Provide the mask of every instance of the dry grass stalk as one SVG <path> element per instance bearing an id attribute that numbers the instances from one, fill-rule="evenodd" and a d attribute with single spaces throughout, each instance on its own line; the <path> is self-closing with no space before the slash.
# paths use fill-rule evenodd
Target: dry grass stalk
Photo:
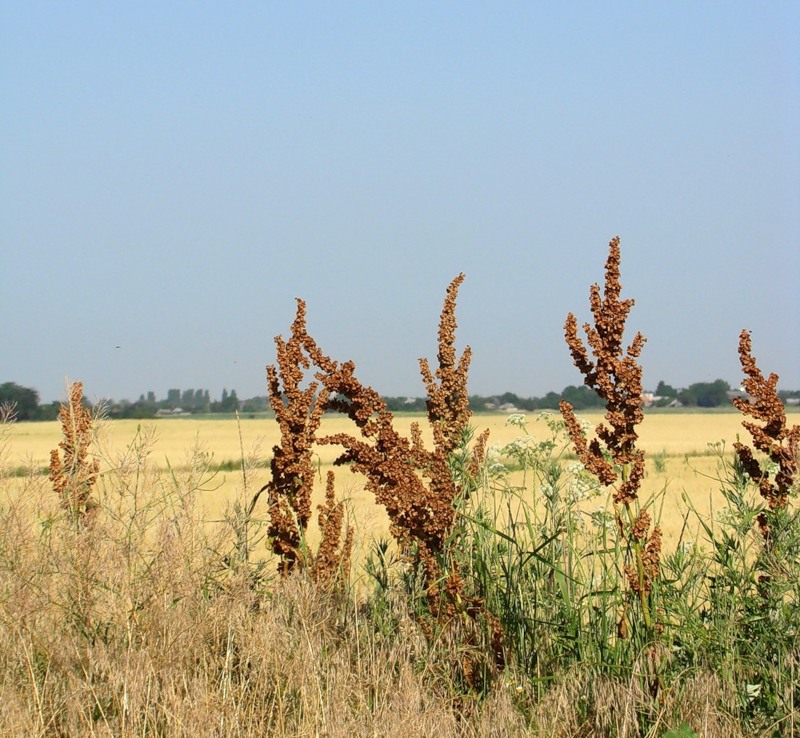
<path id="1" fill-rule="evenodd" d="M 50 457 L 49 476 L 53 489 L 58 496 L 62 507 L 72 513 L 75 518 L 85 521 L 96 506 L 96 502 L 92 499 L 92 491 L 99 473 L 99 460 L 89 458 L 89 448 L 92 441 L 92 413 L 83 405 L 82 382 L 75 382 L 70 387 L 67 405 L 62 404 L 59 413 L 63 437 L 59 444 L 63 458 L 59 454 L 58 449 L 52 449 Z"/>
<path id="2" fill-rule="evenodd" d="M 742 385 L 752 400 L 733 398 L 732 403 L 744 414 L 764 423 L 760 425 L 743 419 L 742 424 L 750 433 L 755 449 L 764 454 L 778 467 L 773 480 L 756 459 L 750 447 L 737 441 L 734 447 L 744 469 L 756 485 L 772 511 L 787 506 L 788 497 L 797 477 L 798 465 L 798 450 L 800 443 L 800 425 L 788 426 L 783 404 L 777 393 L 778 376 L 773 372 L 765 379 L 752 354 L 751 337 L 749 331 L 743 330 L 740 335 L 739 344 L 740 363 L 746 376 Z"/>
<path id="3" fill-rule="evenodd" d="M 584 383 L 605 400 L 607 425 L 601 422 L 595 428 L 596 438 L 588 442 L 569 402 L 562 401 L 561 410 L 569 434 L 578 456 L 586 468 L 606 486 L 612 488 L 619 532 L 635 555 L 635 566 L 626 568 L 631 589 L 639 598 L 647 628 L 652 626 L 647 598 L 659 568 L 661 533 L 658 526 L 648 535 L 650 519 L 645 511 L 638 512 L 638 492 L 645 473 L 645 454 L 635 445 L 638 438 L 636 427 L 643 420 L 642 367 L 637 361 L 646 340 L 638 331 L 631 343 L 623 352 L 623 337 L 626 320 L 634 303 L 632 299 L 621 300 L 619 237 L 615 237 L 609 244 L 609 254 L 605 266 L 605 287 L 601 297 L 599 285 L 593 284 L 590 290 L 590 305 L 595 324 L 584 323 L 587 347 L 579 337 L 577 318 L 569 312 L 565 324 L 565 338 L 575 364 L 584 376 Z M 619 507 L 623 509 L 627 520 L 623 520 Z"/>

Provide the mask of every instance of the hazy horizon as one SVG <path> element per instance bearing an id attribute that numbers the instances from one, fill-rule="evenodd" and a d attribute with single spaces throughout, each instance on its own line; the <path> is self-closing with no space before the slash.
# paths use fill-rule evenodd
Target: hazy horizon
<path id="1" fill-rule="evenodd" d="M 471 393 L 537 396 L 582 383 L 562 337 L 567 311 L 587 321 L 589 286 L 602 280 L 609 239 L 621 236 L 623 296 L 636 299 L 628 325 L 649 338 L 641 357 L 646 387 L 741 379 L 737 350 L 740 329 L 749 329 L 760 369 L 780 375 L 779 389 L 800 389 L 800 5 L 791 2 L 645 5 L 631 2 L 592 4 L 368 3 L 283 5 L 248 2 L 233 5 L 0 2 L 0 301 L 5 317 L 0 379 L 36 388 L 45 402 L 65 396 L 65 378 L 83 381 L 88 398 L 137 399 L 140 393 L 178 388 L 235 389 L 240 398 L 266 394 L 265 365 L 274 362 L 274 336 L 288 333 L 298 296 L 307 301 L 309 332 L 332 358 L 355 361 L 359 378 L 385 396 L 422 395 L 417 358 L 435 359 L 437 322 L 447 284 L 460 272 L 467 274 L 458 298 L 458 347 L 472 346 Z"/>

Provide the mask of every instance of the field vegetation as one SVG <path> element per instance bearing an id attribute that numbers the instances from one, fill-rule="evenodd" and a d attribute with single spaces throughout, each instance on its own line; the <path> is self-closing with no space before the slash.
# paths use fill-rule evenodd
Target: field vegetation
<path id="1" fill-rule="evenodd" d="M 359 381 L 354 364 L 333 359 L 306 331 L 306 304 L 299 300 L 288 338 L 276 338 L 276 362 L 268 369 L 268 393 L 276 419 L 105 421 L 82 406 L 82 385 L 75 383 L 56 423 L 17 424 L 6 407 L 0 439 L 0 734 L 41 736 L 662 736 L 794 736 L 800 734 L 800 519 L 797 511 L 799 426 L 784 412 L 774 375 L 761 374 L 746 330 L 738 339 L 747 400 L 735 401 L 737 413 L 695 414 L 643 413 L 640 357 L 646 350 L 644 335 L 624 341 L 625 322 L 634 302 L 621 296 L 619 241 L 610 245 L 604 285 L 590 288 L 591 320 L 581 326 L 571 313 L 565 324 L 566 343 L 585 386 L 602 399 L 603 411 L 579 414 L 566 402 L 559 413 L 471 416 L 467 388 L 470 351 L 455 351 L 456 300 L 463 276 L 450 283 L 440 318 L 436 361 L 419 363 L 428 398 L 426 414 L 394 415 L 379 394 Z"/>

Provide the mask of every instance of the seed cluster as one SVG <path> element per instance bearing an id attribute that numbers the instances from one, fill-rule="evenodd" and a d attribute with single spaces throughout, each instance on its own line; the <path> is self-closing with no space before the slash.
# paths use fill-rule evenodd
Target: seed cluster
<path id="1" fill-rule="evenodd" d="M 609 244 L 609 253 L 605 266 L 605 283 L 602 297 L 599 285 L 595 284 L 590 288 L 590 304 L 594 324 L 585 323 L 586 346 L 579 336 L 577 318 L 569 312 L 565 324 L 565 338 L 574 363 L 584 377 L 584 383 L 605 400 L 605 423 L 601 422 L 595 428 L 595 437 L 589 442 L 570 402 L 562 401 L 560 405 L 566 428 L 578 456 L 588 471 L 595 475 L 604 486 L 612 488 L 618 534 L 633 557 L 633 562 L 624 567 L 631 591 L 640 599 L 646 626 L 652 626 L 648 598 L 659 570 L 662 531 L 656 526 L 650 533 L 651 518 L 645 509 L 637 512 L 639 491 L 645 472 L 645 454 L 635 446 L 638 439 L 636 428 L 643 419 L 642 368 L 637 360 L 647 339 L 639 332 L 623 352 L 623 336 L 627 317 L 634 304 L 632 299 L 621 300 L 620 263 L 620 240 L 616 236 Z M 623 616 L 619 633 L 627 633 L 627 619 Z"/>
<path id="2" fill-rule="evenodd" d="M 311 566 L 312 579 L 328 590 L 341 586 L 348 579 L 353 543 L 353 529 L 349 525 L 342 541 L 342 533 L 344 518 L 344 508 L 342 502 L 337 502 L 335 496 L 335 474 L 329 470 L 326 479 L 326 489 L 325 504 L 318 506 L 319 514 L 318 519 L 321 532 L 321 541 Z"/>
<path id="3" fill-rule="evenodd" d="M 345 449 L 335 462 L 365 476 L 367 488 L 387 511 L 392 535 L 422 569 L 429 609 L 439 622 L 446 622 L 462 614 L 475 621 L 481 616 L 489 623 L 492 634 L 492 646 L 498 665 L 502 660 L 502 633 L 498 621 L 487 613 L 480 599 L 467 596 L 462 578 L 457 570 L 442 563 L 447 559 L 446 542 L 453 529 L 456 518 L 456 501 L 466 488 L 450 472 L 451 453 L 463 442 L 471 413 L 468 408 L 467 376 L 470 354 L 468 347 L 459 359 L 454 346 L 456 325 L 455 310 L 457 291 L 464 278 L 460 274 L 448 287 L 440 320 L 438 336 L 438 367 L 433 373 L 427 360 L 420 360 L 421 373 L 428 393 L 427 414 L 434 438 L 433 451 L 424 447 L 420 425 L 412 424 L 410 439 L 398 433 L 393 424 L 393 415 L 377 392 L 357 379 L 353 361 L 340 363 L 327 356 L 307 333 L 303 337 L 304 348 L 319 371 L 316 376 L 326 393 L 325 409 L 345 413 L 359 429 L 361 438 L 342 432 L 317 439 L 322 444 L 340 445 Z M 484 458 L 487 435 L 483 434 L 475 444 L 466 472 L 477 471 Z"/>
<path id="4" fill-rule="evenodd" d="M 53 489 L 60 499 L 62 507 L 85 522 L 97 504 L 92 498 L 92 491 L 99 473 L 99 461 L 95 459 L 89 460 L 89 448 L 91 443 L 92 415 L 88 408 L 83 406 L 83 386 L 81 382 L 75 382 L 70 387 L 67 404 L 62 404 L 59 413 L 62 429 L 62 439 L 58 445 L 63 455 L 63 460 L 57 448 L 51 451 L 49 469 L 49 476 Z"/>
<path id="5" fill-rule="evenodd" d="M 608 425 L 601 423 L 594 429 L 597 437 L 588 444 L 569 402 L 561 402 L 561 411 L 577 453 L 583 464 L 607 486 L 615 486 L 614 500 L 618 505 L 635 501 L 644 473 L 644 452 L 636 448 L 637 435 L 636 426 L 643 420 L 642 397 L 642 367 L 637 361 L 646 339 L 638 332 L 623 355 L 622 346 L 625 323 L 634 299 L 620 300 L 620 238 L 616 237 L 609 243 L 609 254 L 605 267 L 606 276 L 603 297 L 597 284 L 590 288 L 590 303 L 595 325 L 583 324 L 587 343 L 592 352 L 593 360 L 578 335 L 577 320 L 572 313 L 568 314 L 565 324 L 565 335 L 574 363 L 584 376 L 584 383 L 606 401 L 605 417 Z M 618 480 L 617 470 L 620 466 L 628 469 L 624 479 Z"/>
<path id="6" fill-rule="evenodd" d="M 651 533 L 649 533 L 651 522 L 650 517 L 646 510 L 641 510 L 634 523 L 631 530 L 631 538 L 637 542 L 642 548 L 641 553 L 641 571 L 636 567 L 629 564 L 624 567 L 631 591 L 639 596 L 651 594 L 653 581 L 657 578 L 659 571 L 661 544 L 661 532 L 659 527 L 655 527 Z"/>
<path id="7" fill-rule="evenodd" d="M 751 421 L 743 420 L 742 424 L 750 433 L 755 449 L 765 454 L 778 467 L 773 480 L 755 457 L 750 447 L 737 441 L 734 446 L 743 467 L 756 485 L 771 510 L 785 507 L 798 470 L 798 450 L 800 443 L 800 426 L 787 427 L 787 421 L 783 404 L 777 393 L 778 376 L 774 373 L 765 378 L 752 355 L 751 335 L 748 331 L 742 330 L 739 341 L 739 358 L 745 377 L 743 386 L 751 399 L 733 398 L 732 402 L 742 413 L 762 422 L 763 426 Z"/>
<path id="8" fill-rule="evenodd" d="M 302 300 L 298 300 L 296 316 L 292 324 L 290 337 L 286 342 L 279 336 L 275 338 L 277 363 L 267 367 L 269 399 L 279 426 L 281 437 L 280 444 L 274 447 L 271 465 L 272 478 L 268 486 L 270 523 L 268 529 L 274 552 L 279 556 L 279 570 L 287 575 L 296 565 L 305 566 L 301 553 L 303 539 L 311 514 L 311 498 L 314 480 L 312 453 L 316 434 L 323 415 L 327 392 L 314 383 L 303 389 L 304 369 L 310 368 L 310 362 L 303 350 L 303 341 L 306 334 L 306 309 Z"/>
<path id="9" fill-rule="evenodd" d="M 433 431 L 435 448 L 444 454 L 449 454 L 461 443 L 463 431 L 467 426 L 471 413 L 468 407 L 467 376 L 471 358 L 471 348 L 467 346 L 458 362 L 454 344 L 456 327 L 455 312 L 455 305 L 458 289 L 463 282 L 465 277 L 463 273 L 457 276 L 448 287 L 440 320 L 438 335 L 438 367 L 432 375 L 428 360 L 423 358 L 419 360 L 421 374 L 428 394 L 426 405 L 429 422 Z"/>

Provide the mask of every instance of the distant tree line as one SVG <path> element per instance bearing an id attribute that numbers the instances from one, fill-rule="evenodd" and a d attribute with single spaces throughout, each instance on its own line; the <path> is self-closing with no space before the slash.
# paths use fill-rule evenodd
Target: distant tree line
<path id="1" fill-rule="evenodd" d="M 126 400 L 107 402 L 106 414 L 113 418 L 145 418 L 169 414 L 198 414 L 231 413 L 236 411 L 259 412 L 266 410 L 267 398 L 254 398 L 241 403 L 235 389 L 223 388 L 220 399 L 212 401 L 209 389 L 190 389 L 170 388 L 165 399 L 158 399 L 153 391 L 140 395 L 136 403 Z"/>
<path id="2" fill-rule="evenodd" d="M 140 395 L 138 400 L 134 402 L 127 400 L 101 400 L 105 416 L 112 418 L 126 418 L 145 419 L 168 414 L 197 414 L 242 412 L 247 413 L 265 412 L 268 408 L 267 396 L 252 398 L 243 402 L 239 400 L 235 389 L 229 390 L 223 389 L 220 400 L 212 400 L 208 389 L 190 389 L 184 390 L 172 388 L 168 390 L 166 398 L 158 399 L 153 391 Z M 6 406 L 14 409 L 14 417 L 20 421 L 43 420 L 53 420 L 57 418 L 60 407 L 60 402 L 41 404 L 38 391 L 32 388 L 22 386 L 14 382 L 6 382 L 0 385 L 0 406 Z M 88 400 L 84 399 L 86 405 L 91 406 Z"/>
<path id="3" fill-rule="evenodd" d="M 168 390 L 166 398 L 158 399 L 153 391 L 141 394 L 136 402 L 103 400 L 104 413 L 111 418 L 134 418 L 143 419 L 172 414 L 203 414 L 240 412 L 247 415 L 270 411 L 267 395 L 241 401 L 234 390 L 223 389 L 220 399 L 212 400 L 208 389 L 172 389 Z M 525 411 L 558 410 L 561 400 L 567 400 L 578 411 L 604 406 L 596 394 L 586 386 L 568 385 L 560 393 L 550 392 L 542 397 L 523 397 L 511 392 L 490 396 L 470 396 L 470 409 L 476 412 L 483 412 L 513 408 Z M 736 392 L 726 381 L 719 379 L 712 382 L 693 383 L 686 388 L 676 389 L 663 381 L 659 382 L 653 395 L 653 407 L 674 406 L 712 408 L 730 405 L 731 394 Z M 52 420 L 57 418 L 60 406 L 59 402 L 41 404 L 38 391 L 12 382 L 0 383 L 0 406 L 14 407 L 16 419 L 21 421 Z M 424 412 L 426 408 L 425 397 L 388 396 L 383 398 L 391 412 Z M 800 390 L 781 390 L 778 395 L 785 401 L 800 399 Z"/>
<path id="4" fill-rule="evenodd" d="M 4 407 L 13 412 L 13 417 L 20 421 L 43 420 L 52 420 L 57 418 L 61 403 L 55 402 L 44 405 L 40 404 L 40 399 L 38 391 L 32 388 L 24 387 L 14 382 L 6 382 L 0 385 L 0 407 Z"/>
<path id="5" fill-rule="evenodd" d="M 603 407 L 604 403 L 594 392 L 584 385 L 579 386 L 569 385 L 559 393 L 550 392 L 541 397 L 523 397 L 511 392 L 490 396 L 474 395 L 470 397 L 470 409 L 476 412 L 508 409 L 512 407 L 525 411 L 548 410 L 558 410 L 562 400 L 566 400 L 577 410 L 583 410 Z M 738 393 L 725 380 L 718 379 L 712 382 L 702 382 L 691 384 L 686 388 L 676 389 L 661 380 L 652 394 L 651 405 L 655 407 L 688 407 L 711 408 L 731 405 L 731 396 Z M 421 398 L 384 397 L 389 409 L 393 411 L 419 411 L 425 409 L 425 400 Z M 800 389 L 791 391 L 780 391 L 779 395 L 785 402 L 791 398 L 800 398 Z"/>

